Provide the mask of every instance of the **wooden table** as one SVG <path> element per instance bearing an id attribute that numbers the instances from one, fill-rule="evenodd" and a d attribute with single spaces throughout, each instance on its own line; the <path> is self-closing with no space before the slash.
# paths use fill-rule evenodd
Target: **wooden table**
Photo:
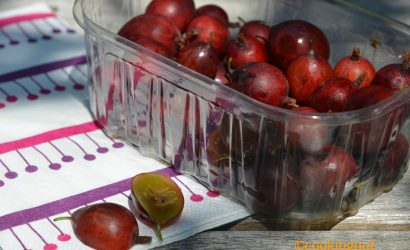
<path id="1" fill-rule="evenodd" d="M 328 242 L 326 241 L 353 242 L 360 241 L 365 244 L 374 241 L 376 249 L 410 249 L 410 170 L 391 192 L 384 194 L 371 203 L 361 208 L 357 214 L 342 221 L 327 231 L 281 231 L 267 218 L 257 215 L 193 236 L 185 240 L 158 248 L 159 249 L 248 249 L 296 249 L 295 244 L 300 240 L 305 241 Z M 77 26 L 72 16 L 72 10 L 73 0 L 46 0 L 58 15 Z M 33 0 L 24 0 L 14 1 L 0 0 L 0 10 L 4 10 L 33 3 Z M 410 16 L 405 16 L 403 12 L 399 12 L 402 21 L 410 23 Z M 361 5 L 376 4 L 369 0 L 360 0 Z M 406 4 L 406 0 L 401 0 L 396 2 L 402 6 Z M 379 1 L 386 5 L 387 1 Z M 379 10 L 373 6 L 372 10 Z M 406 6 L 410 9 L 410 3 Z"/>

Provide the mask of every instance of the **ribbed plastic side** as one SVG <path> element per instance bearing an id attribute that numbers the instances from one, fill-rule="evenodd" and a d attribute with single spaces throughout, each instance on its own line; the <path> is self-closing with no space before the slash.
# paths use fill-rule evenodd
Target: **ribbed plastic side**
<path id="1" fill-rule="evenodd" d="M 179 68 L 159 60 L 143 50 L 125 50 L 123 44 L 91 32 L 86 32 L 86 46 L 92 81 L 90 86 L 91 108 L 96 118 L 112 136 L 123 138 L 137 147 L 141 153 L 163 160 L 208 186 L 244 203 L 249 208 L 292 222 L 312 224 L 322 221 L 337 220 L 357 212 L 359 208 L 395 185 L 405 173 L 409 156 L 410 122 L 410 99 L 388 112 L 359 122 L 351 115 L 342 114 L 349 120 L 326 124 L 327 119 L 321 117 L 289 115 L 278 113 L 278 118 L 273 114 L 263 115 L 256 111 L 252 105 L 240 105 L 217 86 L 212 85 L 186 69 Z M 333 44 L 333 59 L 346 54 L 355 43 L 366 44 L 368 37 L 341 29 L 334 22 L 325 27 Z M 301 13 L 300 9 L 306 2 L 293 1 L 288 6 L 281 1 L 261 1 L 261 6 L 267 6 L 281 13 L 291 13 L 310 17 L 315 21 L 331 17 L 332 11 L 341 16 L 345 14 L 333 6 L 321 16 Z M 390 37 L 386 36 L 384 46 L 373 59 L 378 66 L 386 64 L 391 58 L 385 55 L 398 54 L 388 47 Z M 310 12 L 317 13 L 315 6 L 319 6 L 323 1 L 309 1 L 307 7 Z M 381 32 L 388 34 L 392 33 L 387 23 Z M 366 45 L 367 56 L 375 48 Z M 345 15 L 361 19 L 352 12 Z M 97 15 L 96 20 L 103 19 L 109 26 L 109 21 Z M 404 43 L 405 39 L 398 37 L 398 41 Z M 269 20 L 274 17 L 265 13 Z M 214 92 L 209 86 L 216 87 Z"/>
<path id="2" fill-rule="evenodd" d="M 405 106 L 369 121 L 354 124 L 331 126 L 319 120 L 275 121 L 251 112 L 245 108 L 235 107 L 235 113 L 220 107 L 217 102 L 208 101 L 182 88 L 180 82 L 174 82 L 162 77 L 169 73 L 165 69 L 158 75 L 149 63 L 144 65 L 144 55 L 134 56 L 132 62 L 116 55 L 116 50 L 108 44 L 102 45 L 100 40 L 88 36 L 92 58 L 90 66 L 93 73 L 93 82 L 91 86 L 93 109 L 98 119 L 110 133 L 126 138 L 131 143 L 138 147 L 143 154 L 154 156 L 172 164 L 183 172 L 191 175 L 211 188 L 230 195 L 257 211 L 284 218 L 310 223 L 322 220 L 339 218 L 347 214 L 354 214 L 362 206 L 393 186 L 401 177 L 405 171 L 408 155 L 407 133 L 401 133 L 404 129 L 408 130 L 409 113 Z M 345 178 L 349 166 L 354 166 L 354 177 Z"/>

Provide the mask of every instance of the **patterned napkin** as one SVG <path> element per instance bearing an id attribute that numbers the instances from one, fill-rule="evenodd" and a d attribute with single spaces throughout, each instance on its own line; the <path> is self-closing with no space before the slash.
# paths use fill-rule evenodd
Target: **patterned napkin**
<path id="1" fill-rule="evenodd" d="M 94 203 L 113 202 L 129 207 L 130 178 L 138 173 L 147 172 L 160 172 L 173 178 L 183 191 L 185 199 L 185 206 L 181 217 L 177 222 L 163 230 L 164 242 L 159 242 L 153 230 L 139 221 L 140 234 L 153 236 L 153 242 L 148 245 L 135 246 L 134 249 L 146 249 L 180 240 L 205 230 L 248 216 L 249 212 L 242 206 L 208 189 L 187 177 L 175 173 L 172 168 L 155 160 L 141 156 L 136 149 L 122 141 L 108 137 L 94 121 L 88 107 L 88 80 L 83 37 L 79 34 L 64 21 L 56 17 L 45 4 L 36 4 L 28 7 L 0 14 L 0 202 L 0 247 L 5 250 L 12 249 L 88 249 L 74 235 L 69 221 L 52 222 L 54 217 L 68 216 L 78 208 Z"/>

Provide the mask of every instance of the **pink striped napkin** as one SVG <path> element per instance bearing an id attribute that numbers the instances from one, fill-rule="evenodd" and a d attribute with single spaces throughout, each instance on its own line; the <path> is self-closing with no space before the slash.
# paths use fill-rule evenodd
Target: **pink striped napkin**
<path id="1" fill-rule="evenodd" d="M 168 166 L 155 160 L 141 156 L 138 151 L 124 142 L 108 137 L 95 122 L 88 108 L 88 80 L 83 37 L 64 21 L 56 17 L 45 4 L 36 4 L 28 7 L 0 14 L 0 88 L 0 196 L 0 247 L 5 250 L 12 249 L 89 249 L 74 237 L 70 222 L 53 222 L 53 218 L 60 216 L 67 216 L 77 209 L 88 204 L 104 202 L 114 202 L 129 207 L 130 178 L 138 173 L 147 172 L 160 172 L 173 178 L 183 191 L 186 204 L 180 220 L 164 230 L 164 243 L 158 241 L 153 230 L 140 222 L 140 234 L 153 236 L 153 242 L 148 245 L 135 246 L 134 249 L 146 249 L 180 240 L 205 230 L 248 216 L 249 212 L 243 207 L 214 192 L 184 176 L 178 175 Z"/>

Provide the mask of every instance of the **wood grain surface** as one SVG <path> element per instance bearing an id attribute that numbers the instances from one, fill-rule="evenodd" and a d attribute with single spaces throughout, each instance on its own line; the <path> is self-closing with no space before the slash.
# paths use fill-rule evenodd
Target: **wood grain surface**
<path id="1" fill-rule="evenodd" d="M 375 244 L 375 249 L 410 249 L 410 172 L 408 171 L 403 178 L 391 192 L 384 194 L 369 204 L 361 208 L 356 215 L 348 218 L 337 224 L 327 231 L 285 231 L 268 218 L 260 215 L 254 215 L 250 217 L 191 237 L 185 240 L 157 248 L 161 249 L 296 249 L 295 244 L 297 240 L 308 241 L 325 242 L 329 241 L 369 243 L 372 239 Z M 81 31 L 72 16 L 73 0 L 42 0 L 50 5 L 57 15 L 65 19 Z M 20 0 L 16 1 L 0 0 L 0 11 L 35 3 L 31 0 Z M 362 0 L 358 2 L 363 6 L 370 5 L 376 12 L 375 2 L 370 0 Z M 405 15 L 402 10 L 398 12 L 402 22 L 410 22 L 410 14 Z M 410 10 L 410 2 L 406 0 L 399 0 L 400 4 Z M 391 12 L 393 19 L 395 13 Z M 387 0 L 382 2 L 387 5 Z M 388 12 L 382 14 L 388 15 Z"/>
<path id="2" fill-rule="evenodd" d="M 330 232 L 326 231 L 314 232 L 307 231 L 299 232 L 277 231 L 211 231 L 205 233 L 199 234 L 182 241 L 161 247 L 155 249 L 236 249 L 289 249 L 302 250 L 310 248 L 303 248 L 304 243 L 311 243 L 310 249 L 316 249 L 312 243 L 324 243 L 326 248 L 321 249 L 349 249 L 342 246 L 349 243 L 355 244 L 362 243 L 365 250 L 373 240 L 374 249 L 393 250 L 406 249 L 410 249 L 409 245 L 409 237 L 408 232 L 388 232 L 356 231 Z M 296 244 L 303 244 L 299 249 Z M 330 241 L 332 247 L 328 245 Z M 351 247 L 350 249 L 360 249 Z"/>

